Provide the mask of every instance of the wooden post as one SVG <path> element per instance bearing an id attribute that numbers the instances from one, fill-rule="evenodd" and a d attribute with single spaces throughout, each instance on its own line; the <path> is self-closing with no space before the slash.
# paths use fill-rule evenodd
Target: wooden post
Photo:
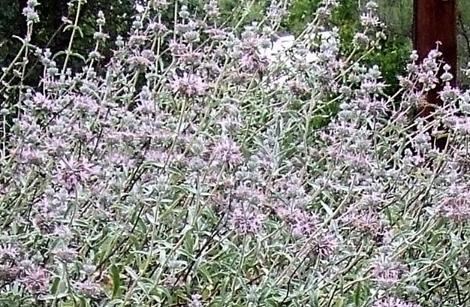
<path id="1" fill-rule="evenodd" d="M 450 84 L 456 85 L 457 71 L 457 60 L 456 17 L 456 0 L 414 0 L 414 28 L 413 35 L 414 47 L 417 51 L 420 59 L 421 60 L 427 56 L 430 50 L 435 49 L 437 40 L 441 42 L 439 49 L 442 53 L 442 60 L 451 66 L 450 72 L 454 77 Z M 434 108 L 431 106 L 442 104 L 437 93 L 443 88 L 439 86 L 428 93 L 424 100 L 428 102 L 417 112 L 419 116 L 427 117 L 431 114 Z M 433 143 L 436 148 L 443 149 L 446 147 L 447 139 L 446 137 L 433 138 Z"/>
<path id="2" fill-rule="evenodd" d="M 430 51 L 436 47 L 436 41 L 440 41 L 442 44 L 439 48 L 443 55 L 442 59 L 447 63 L 452 66 L 451 72 L 456 79 L 457 63 L 456 14 L 456 0 L 414 0 L 414 47 L 417 51 L 420 58 L 425 58 Z"/>

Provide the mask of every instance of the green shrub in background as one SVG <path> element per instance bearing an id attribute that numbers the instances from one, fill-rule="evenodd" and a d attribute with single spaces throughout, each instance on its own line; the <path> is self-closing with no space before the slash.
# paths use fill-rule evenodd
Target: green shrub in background
<path id="1" fill-rule="evenodd" d="M 386 32 L 388 37 L 383 44 L 382 49 L 370 55 L 370 60 L 379 64 L 386 80 L 389 84 L 396 85 L 396 78 L 412 47 L 411 41 L 412 29 L 412 0 L 399 0 L 395 1 L 381 0 L 377 2 L 380 7 L 381 16 L 387 26 Z M 135 1 L 127 0 L 94 0 L 86 3 L 81 14 L 81 36 L 74 47 L 78 53 L 85 54 L 93 45 L 93 35 L 96 23 L 96 17 L 99 10 L 104 11 L 107 19 L 106 32 L 110 34 L 111 38 L 115 38 L 118 34 L 125 35 L 125 31 L 132 21 L 130 16 L 133 14 Z M 39 45 L 50 47 L 53 52 L 64 48 L 70 33 L 65 31 L 61 16 L 73 16 L 73 12 L 67 7 L 66 0 L 50 0 L 41 2 L 39 9 L 39 16 L 42 21 L 33 37 L 33 42 Z M 22 8 L 27 2 L 23 0 L 0 0 L 0 58 L 0 66 L 3 66 L 13 58 L 20 42 L 10 35 L 20 29 L 25 32 L 23 23 Z M 264 11 L 271 1 L 265 0 L 219 0 L 222 13 L 226 18 L 226 23 L 232 25 L 238 23 L 241 18 L 247 23 L 262 20 Z M 339 27 L 343 45 L 346 50 L 351 46 L 352 35 L 357 28 L 357 18 L 360 13 L 358 7 L 359 0 L 343 0 L 340 7 L 333 17 L 334 23 Z M 282 25 L 281 31 L 298 34 L 307 22 L 311 21 L 318 4 L 319 0 L 293 0 L 289 10 L 289 16 Z M 470 1 L 459 1 L 459 18 L 458 22 L 459 38 L 459 66 L 464 66 L 469 62 L 470 46 L 470 22 Z M 189 0 L 184 2 L 190 6 L 197 2 Z"/>
<path id="2" fill-rule="evenodd" d="M 387 34 L 388 38 L 384 40 L 380 50 L 377 50 L 368 56 L 371 63 L 377 63 L 382 71 L 384 78 L 391 86 L 390 91 L 397 87 L 397 82 L 396 76 L 400 74 L 405 63 L 411 50 L 411 42 L 408 36 L 403 32 L 399 32 L 395 26 L 400 22 L 396 22 L 389 29 L 387 24 Z M 361 13 L 359 10 L 359 1 L 355 0 L 343 0 L 340 7 L 334 14 L 333 19 L 334 23 L 338 26 L 342 40 L 342 47 L 347 50 L 352 48 L 351 41 L 359 26 L 358 18 Z M 298 33 L 305 23 L 311 20 L 319 0 L 295 0 L 291 8 L 288 21 L 285 25 L 286 28 L 294 33 Z M 386 12 L 383 17 L 388 16 L 389 12 L 396 15 L 395 8 L 391 5 L 384 6 L 386 1 L 380 1 L 381 9 L 387 7 Z M 399 27 L 400 31 L 405 28 L 405 19 L 397 18 L 392 21 L 398 20 L 402 22 Z M 410 13 L 406 10 L 397 10 L 400 12 Z M 408 25 L 411 32 L 411 21 Z M 401 6 L 407 6 L 402 3 Z"/>
<path id="3" fill-rule="evenodd" d="M 388 1 L 379 1 L 383 17 L 387 26 L 387 39 L 383 41 L 382 48 L 370 54 L 368 58 L 371 62 L 378 63 L 387 83 L 392 85 L 391 91 L 397 84 L 396 76 L 401 73 L 400 68 L 404 67 L 404 65 L 412 48 L 410 38 L 412 21 L 411 17 L 412 11 L 412 5 L 406 0 L 395 2 L 396 6 Z M 333 22 L 339 29 L 342 40 L 342 47 L 345 51 L 349 51 L 353 37 L 359 26 L 358 18 L 361 13 L 359 9 L 359 0 L 344 0 L 334 14 L 333 18 Z M 299 34 L 304 28 L 306 23 L 311 22 L 320 0 L 293 0 L 289 9 L 289 14 L 279 31 L 291 33 L 295 35 Z M 245 1 L 246 15 L 246 22 L 259 21 L 263 18 L 262 13 L 271 1 L 262 0 L 260 1 Z M 239 7 L 240 1 L 230 0 L 221 0 L 221 6 L 228 17 Z M 392 23 L 389 27 L 387 22 Z"/>
<path id="4" fill-rule="evenodd" d="M 80 29 L 73 47 L 73 51 L 78 54 L 86 54 L 94 49 L 95 41 L 93 37 L 96 27 L 96 22 L 99 10 L 105 12 L 106 24 L 106 31 L 113 40 L 103 41 L 104 46 L 109 47 L 109 43 L 113 41 L 118 35 L 124 35 L 130 25 L 134 9 L 135 0 L 89 0 L 81 6 L 80 17 Z M 32 37 L 32 43 L 50 49 L 53 54 L 61 50 L 65 50 L 67 46 L 75 13 L 74 8 L 67 5 L 68 0 L 49 0 L 45 1 L 38 1 L 38 14 L 41 22 L 37 24 Z M 5 67 L 16 55 L 21 43 L 14 35 L 24 38 L 26 27 L 22 11 L 26 4 L 27 0 L 0 0 L 0 46 L 0 67 Z M 32 65 L 25 81 L 30 84 L 40 76 L 41 72 L 37 70 L 38 66 Z M 55 59 L 60 63 L 62 59 Z M 108 57 L 111 54 L 103 54 Z M 76 65 L 82 65 L 78 61 Z"/>

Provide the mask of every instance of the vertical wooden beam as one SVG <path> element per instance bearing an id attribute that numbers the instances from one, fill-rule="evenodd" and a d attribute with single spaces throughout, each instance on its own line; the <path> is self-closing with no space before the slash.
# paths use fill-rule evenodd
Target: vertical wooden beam
<path id="1" fill-rule="evenodd" d="M 413 35 L 414 47 L 417 51 L 420 59 L 421 60 L 427 56 L 430 50 L 435 49 L 437 40 L 441 42 L 439 49 L 442 53 L 442 60 L 451 66 L 451 72 L 454 77 L 451 84 L 456 86 L 457 70 L 457 49 L 456 26 L 457 22 L 456 9 L 456 0 L 414 0 L 414 28 Z M 433 105 L 438 105 L 442 103 L 439 98 L 438 92 L 442 89 L 442 85 L 429 92 L 425 98 L 428 103 L 423 106 L 417 113 L 421 116 L 426 117 L 430 115 L 434 109 Z M 446 147 L 447 139 L 446 137 L 433 138 L 433 143 L 435 147 L 442 150 Z"/>
<path id="2" fill-rule="evenodd" d="M 442 44 L 439 48 L 443 55 L 443 60 L 447 63 L 452 66 L 451 72 L 456 78 L 457 64 L 457 50 L 456 27 L 457 20 L 456 11 L 456 0 L 414 0 L 414 47 L 417 51 L 420 58 L 425 58 L 430 51 L 436 47 L 436 41 L 440 41 Z"/>

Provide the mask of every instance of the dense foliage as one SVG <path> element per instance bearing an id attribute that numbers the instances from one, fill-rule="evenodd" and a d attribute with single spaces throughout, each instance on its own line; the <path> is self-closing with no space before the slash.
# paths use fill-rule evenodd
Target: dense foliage
<path id="1" fill-rule="evenodd" d="M 289 19 L 290 1 L 278 1 L 256 7 L 257 1 L 241 1 L 227 17 L 221 7 L 234 2 L 149 0 L 136 6 L 126 35 L 117 38 L 107 32 L 106 13 L 97 12 L 92 41 L 84 54 L 74 44 L 81 31 L 79 18 L 70 17 L 69 37 L 64 50 L 51 50 L 32 43 L 40 19 L 37 0 L 29 0 L 23 12 L 28 23 L 16 57 L 4 67 L 0 80 L 2 131 L 0 190 L 0 306 L 371 306 L 375 307 L 464 306 L 470 302 L 470 183 L 470 91 L 451 87 L 449 67 L 440 61 L 439 50 L 433 50 L 421 64 L 411 51 L 395 89 L 391 92 L 375 56 L 384 43 L 384 26 L 378 16 L 378 5 L 371 0 L 357 9 L 357 21 L 347 31 L 336 26 L 342 12 L 336 0 L 319 1 L 313 19 L 297 30 L 294 43 L 285 49 L 274 48 L 273 38 Z M 441 106 L 427 106 L 427 92 L 442 84 Z M 68 9 L 79 17 L 85 1 L 71 1 Z M 27 77 L 31 65 L 39 66 L 38 81 Z M 419 114 L 426 107 L 427 115 Z"/>

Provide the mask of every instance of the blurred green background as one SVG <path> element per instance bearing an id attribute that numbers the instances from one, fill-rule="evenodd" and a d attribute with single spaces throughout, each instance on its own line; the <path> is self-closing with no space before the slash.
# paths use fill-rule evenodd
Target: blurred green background
<path id="1" fill-rule="evenodd" d="M 388 38 L 384 43 L 382 50 L 371 55 L 369 60 L 380 66 L 386 80 L 396 86 L 396 75 L 400 73 L 412 47 L 411 41 L 412 17 L 412 0 L 378 0 L 380 15 L 387 26 L 386 31 Z M 100 9 L 105 12 L 106 22 L 105 30 L 113 39 L 119 34 L 124 36 L 132 21 L 131 17 L 134 11 L 135 0 L 89 0 L 83 6 L 80 25 L 84 36 L 79 38 L 74 46 L 74 50 L 84 54 L 90 51 L 94 46 L 93 35 L 96 25 L 97 14 Z M 39 11 L 41 22 L 36 27 L 33 38 L 33 43 L 39 46 L 47 46 L 54 52 L 65 49 L 69 35 L 68 31 L 63 33 L 62 16 L 68 16 L 72 20 L 75 8 L 67 5 L 68 0 L 48 0 L 40 2 Z M 23 36 L 25 32 L 25 23 L 21 11 L 26 4 L 26 0 L 0 0 L 0 66 L 4 67 L 14 56 L 19 46 L 19 41 L 11 35 Z M 340 29 L 344 48 L 347 48 L 354 32 L 358 26 L 359 6 L 367 1 L 363 0 L 341 0 L 341 5 L 333 17 L 334 22 Z M 293 0 L 289 15 L 282 26 L 282 31 L 293 33 L 297 33 L 303 29 L 304 25 L 313 18 L 313 14 L 320 0 Z M 458 30 L 459 46 L 459 66 L 465 66 L 470 60 L 470 1 L 459 0 Z M 223 17 L 231 18 L 232 23 L 237 21 L 237 15 L 232 12 L 243 12 L 236 7 L 249 2 L 253 4 L 247 17 L 247 22 L 261 19 L 265 15 L 261 14 L 271 1 L 264 0 L 255 1 L 231 0 L 219 0 Z M 194 5 L 198 0 L 186 0 L 189 6 Z"/>

